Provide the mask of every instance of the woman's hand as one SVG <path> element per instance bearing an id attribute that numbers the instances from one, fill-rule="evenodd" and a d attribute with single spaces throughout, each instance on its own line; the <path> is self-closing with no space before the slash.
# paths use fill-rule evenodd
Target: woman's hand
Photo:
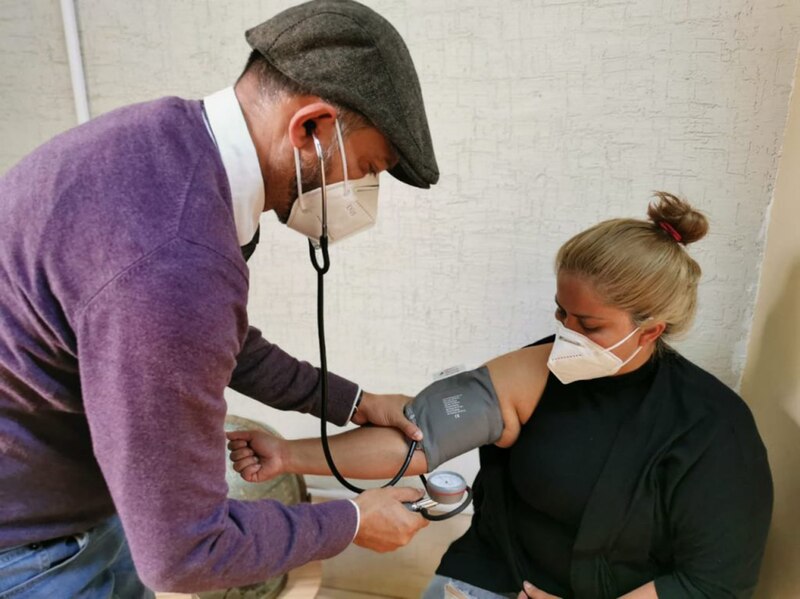
<path id="1" fill-rule="evenodd" d="M 659 599 L 656 591 L 654 582 L 652 581 L 619 598 L 621 599 Z M 523 591 L 520 592 L 517 599 L 561 599 L 557 597 L 539 589 L 530 583 L 526 581 L 523 584 Z"/>
<path id="2" fill-rule="evenodd" d="M 397 394 L 378 395 L 363 391 L 361 402 L 351 421 L 359 425 L 370 423 L 376 425 L 393 427 L 403 432 L 408 438 L 418 441 L 422 440 L 422 433 L 419 428 L 405 417 L 403 409 L 406 404 L 414 399 L 411 397 Z"/>
<path id="3" fill-rule="evenodd" d="M 523 589 L 518 595 L 517 599 L 560 599 L 560 598 L 545 592 L 539 589 L 527 581 L 523 582 Z"/>
<path id="4" fill-rule="evenodd" d="M 229 440 L 228 448 L 231 452 L 230 457 L 234 468 L 246 481 L 255 483 L 269 480 L 287 471 L 286 444 L 284 440 L 260 431 L 234 431 L 226 434 Z"/>

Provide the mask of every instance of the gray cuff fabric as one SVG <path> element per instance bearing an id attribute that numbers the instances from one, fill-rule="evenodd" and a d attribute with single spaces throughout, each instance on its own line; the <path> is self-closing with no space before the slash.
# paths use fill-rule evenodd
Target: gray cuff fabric
<path id="1" fill-rule="evenodd" d="M 404 409 L 406 417 L 417 425 L 423 433 L 422 447 L 426 455 L 429 472 L 446 461 L 475 448 L 496 442 L 501 436 L 504 426 L 498 399 L 487 368 L 483 367 L 437 381 L 422 390 Z"/>

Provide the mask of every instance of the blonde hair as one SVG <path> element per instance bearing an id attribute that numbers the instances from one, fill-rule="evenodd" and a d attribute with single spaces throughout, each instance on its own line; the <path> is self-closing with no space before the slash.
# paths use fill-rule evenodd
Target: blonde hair
<path id="1" fill-rule="evenodd" d="M 647 213 L 650 220 L 615 219 L 602 222 L 574 236 L 561 247 L 556 258 L 556 273 L 564 272 L 584 278 L 589 281 L 605 303 L 628 312 L 637 326 L 650 319 L 667 323 L 665 331 L 658 341 L 659 350 L 672 338 L 685 332 L 690 328 L 696 311 L 698 283 L 702 269 L 683 247 L 704 237 L 708 230 L 707 218 L 682 199 L 665 192 L 655 192 L 656 200 L 649 205 Z"/>

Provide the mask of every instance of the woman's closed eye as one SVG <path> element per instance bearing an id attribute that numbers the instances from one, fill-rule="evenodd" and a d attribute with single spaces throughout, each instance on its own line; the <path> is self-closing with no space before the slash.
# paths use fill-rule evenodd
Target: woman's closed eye
<path id="1" fill-rule="evenodd" d="M 593 333 L 598 331 L 603 328 L 600 326 L 587 326 L 583 320 L 578 319 L 578 323 L 582 331 L 586 333 Z M 566 311 L 562 307 L 558 307 L 555 311 L 555 316 L 558 321 L 564 323 L 567 317 Z"/>

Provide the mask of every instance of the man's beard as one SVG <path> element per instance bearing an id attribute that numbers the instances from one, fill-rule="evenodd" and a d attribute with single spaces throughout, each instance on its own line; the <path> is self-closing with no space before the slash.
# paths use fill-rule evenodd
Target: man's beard
<path id="1" fill-rule="evenodd" d="M 302 186 L 305 193 L 322 186 L 321 170 L 319 165 L 319 161 L 316 157 L 308 163 L 303 163 L 301 158 L 301 168 Z M 279 207 L 274 209 L 279 221 L 284 224 L 288 222 L 292 209 L 299 196 L 296 175 L 290 175 L 290 181 L 288 188 L 286 201 Z M 326 168 L 326 174 L 330 173 L 331 158 L 336 149 L 332 146 L 324 149 L 324 161 Z"/>

